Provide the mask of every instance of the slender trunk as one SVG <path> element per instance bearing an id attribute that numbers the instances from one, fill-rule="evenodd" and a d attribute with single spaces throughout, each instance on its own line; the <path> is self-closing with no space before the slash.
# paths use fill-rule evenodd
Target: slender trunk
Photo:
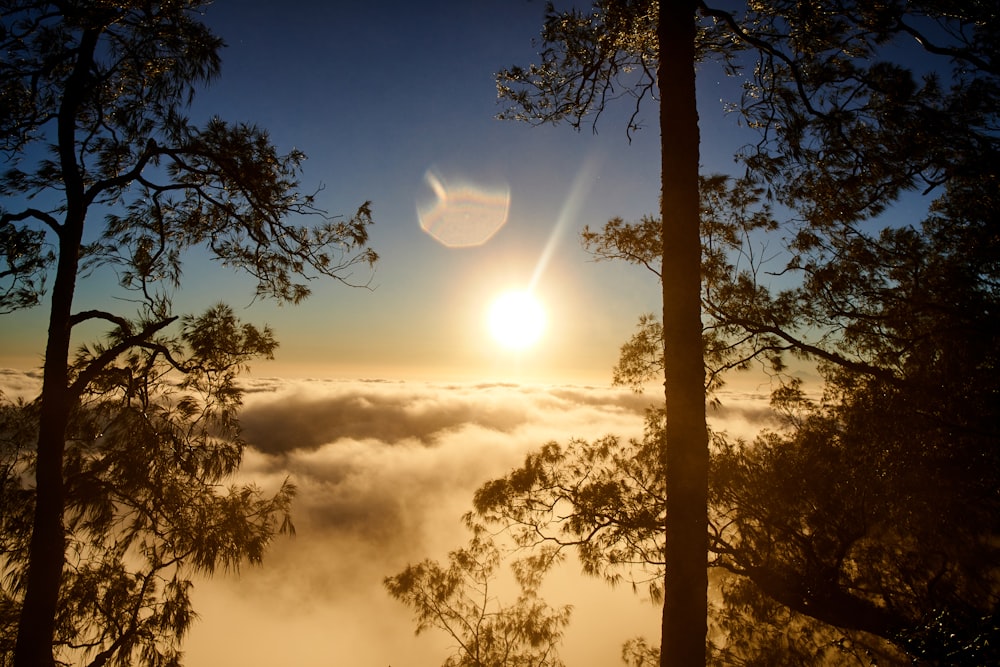
<path id="1" fill-rule="evenodd" d="M 707 497 L 708 443 L 705 416 L 704 370 L 700 294 L 701 290 L 698 175 L 699 161 L 699 135 L 695 88 L 695 36 L 696 2 L 692 0 L 661 0 L 658 25 L 662 195 L 661 206 L 663 255 L 662 264 L 666 423 L 664 450 L 666 473 L 666 565 L 660 666 L 681 667 L 704 665 L 707 633 Z"/>
<path id="2" fill-rule="evenodd" d="M 48 337 L 46 349 L 40 410 L 39 436 L 37 448 L 35 511 L 29 553 L 27 583 L 21 613 L 15 652 L 14 667 L 54 667 L 53 644 L 56 611 L 65 551 L 65 537 L 63 520 L 64 500 L 62 467 L 66 428 L 71 407 L 68 389 L 67 367 L 70 341 L 70 318 L 76 274 L 78 251 L 70 247 L 72 243 L 62 242 L 60 246 L 60 259 L 53 291 Z"/>
<path id="3" fill-rule="evenodd" d="M 15 647 L 14 667 L 54 667 L 53 642 L 65 551 L 63 456 L 66 430 L 72 406 L 68 388 L 68 369 L 72 310 L 87 203 L 83 178 L 76 160 L 76 114 L 86 97 L 99 31 L 87 30 L 82 33 L 76 65 L 67 80 L 58 116 L 58 140 L 61 172 L 66 192 L 66 213 L 64 223 L 57 231 L 59 239 L 59 256 L 53 288 L 43 374 L 36 467 L 36 496 L 26 584 Z"/>

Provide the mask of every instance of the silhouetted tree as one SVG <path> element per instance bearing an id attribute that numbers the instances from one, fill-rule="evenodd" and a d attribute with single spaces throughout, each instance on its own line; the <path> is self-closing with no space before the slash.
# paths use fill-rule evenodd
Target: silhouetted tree
<path id="1" fill-rule="evenodd" d="M 239 467 L 244 446 L 236 419 L 241 395 L 234 383 L 240 369 L 252 356 L 269 355 L 276 345 L 271 332 L 240 323 L 228 307 L 219 306 L 196 318 L 185 318 L 179 337 L 154 336 L 91 375 L 73 408 L 66 429 L 63 469 L 65 500 L 63 512 L 66 549 L 51 648 L 61 660 L 86 665 L 180 664 L 179 644 L 195 617 L 190 600 L 191 574 L 238 569 L 243 562 L 258 564 L 275 533 L 292 531 L 288 513 L 295 487 L 286 482 L 271 495 L 251 484 L 236 484 L 228 480 Z M 27 577 L 35 500 L 34 490 L 25 484 L 37 464 L 38 401 L 30 404 L 0 403 L 0 424 L 5 436 L 0 444 L 3 478 L 1 522 L 4 583 L 0 608 L 0 655 L 11 656 Z M 94 359 L 108 348 L 81 349 L 72 370 L 95 370 Z"/>
<path id="2" fill-rule="evenodd" d="M 655 355 L 651 368 L 661 365 L 665 376 L 667 485 L 667 569 L 662 664 L 695 664 L 703 604 L 694 600 L 704 592 L 704 578 L 693 571 L 704 562 L 703 542 L 693 534 L 705 524 L 701 509 L 708 452 L 706 438 L 694 433 L 703 415 L 702 369 L 686 363 L 703 359 L 695 331 L 696 210 L 692 208 L 698 137 L 694 103 L 693 66 L 695 58 L 718 54 L 734 70 L 751 61 L 738 57 L 742 49 L 758 57 L 740 108 L 751 126 L 761 130 L 761 141 L 744 154 L 750 180 L 802 215 L 791 248 L 802 257 L 831 249 L 825 238 L 855 233 L 853 225 L 885 210 L 903 191 L 922 186 L 930 189 L 971 174 L 996 155 L 998 17 L 995 3 L 843 2 L 821 6 L 797 0 L 747 4 L 746 9 L 720 10 L 703 3 L 604 1 L 589 12 L 547 10 L 540 64 L 505 71 L 499 76 L 500 94 L 513 104 L 502 116 L 537 122 L 567 121 L 578 128 L 589 114 L 600 115 L 611 100 L 627 96 L 636 102 L 628 132 L 632 135 L 641 102 L 652 99 L 660 103 L 663 190 L 659 247 L 664 295 L 662 330 L 664 355 Z M 733 289 L 721 288 L 723 304 L 712 316 L 717 351 L 738 367 L 763 353 L 778 364 L 783 350 L 855 365 L 853 371 L 875 372 L 877 367 L 835 352 L 832 345 L 811 348 L 799 332 L 808 331 L 811 313 L 780 297 L 769 303 L 770 291 L 759 288 L 753 272 L 741 272 Z M 648 350 L 656 331 L 648 326 L 634 342 Z M 695 44 L 694 6 L 704 18 Z M 916 56 L 923 71 L 915 75 L 908 65 Z M 826 333 L 837 321 L 813 323 Z M 795 269 L 812 272 L 812 265 L 791 263 Z M 679 229 L 687 234 L 680 239 L 668 236 Z"/>
<path id="3" fill-rule="evenodd" d="M 15 573 L 5 585 L 5 614 L 20 614 L 14 661 L 18 667 L 54 665 L 53 649 L 81 648 L 97 662 L 175 664 L 177 654 L 153 650 L 156 639 L 182 634 L 188 611 L 183 582 L 164 573 L 187 562 L 199 570 L 257 559 L 291 493 L 287 487 L 268 501 L 249 487 L 216 497 L 209 488 L 237 466 L 241 449 L 233 414 L 240 398 L 232 378 L 250 356 L 272 352 L 271 333 L 240 325 L 224 307 L 182 322 L 180 335 L 165 334 L 177 318 L 171 311 L 171 292 L 179 285 L 183 251 L 201 245 L 223 264 L 249 272 L 257 281 L 257 295 L 296 303 L 308 295 L 307 279 L 320 274 L 350 283 L 350 268 L 376 261 L 367 247 L 368 203 L 349 219 L 328 218 L 296 183 L 302 153 L 280 154 L 259 127 L 213 119 L 199 129 L 182 115 L 197 86 L 218 74 L 221 41 L 198 20 L 204 2 L 50 2 L 22 0 L 3 2 L 0 73 L 0 146 L 9 165 L 0 182 L 5 201 L 0 214 L 0 309 L 7 311 L 37 303 L 48 275 L 52 280 L 42 391 L 32 417 L 38 428 L 34 453 L 16 446 L 5 485 L 24 484 L 19 510 L 5 505 L 5 518 L 27 530 L 22 508 L 31 504 L 30 539 L 3 556 Z M 110 264 L 139 308 L 134 318 L 96 310 L 74 311 L 74 295 L 80 274 Z M 73 332 L 92 322 L 111 327 L 104 343 L 70 357 Z M 163 495 L 184 492 L 202 499 L 165 523 L 155 504 L 178 505 L 151 494 L 155 482 Z M 128 576 L 120 566 L 145 548 L 145 568 Z M 310 224 L 292 225 L 287 219 L 300 214 L 316 216 Z M 168 379 L 173 377 L 184 397 L 170 398 Z M 114 495 L 137 492 L 130 504 Z"/>
<path id="4" fill-rule="evenodd" d="M 511 565 L 520 593 L 513 605 L 503 606 L 495 590 L 497 571 L 503 560 L 501 552 L 486 532 L 475 530 L 468 546 L 450 553 L 446 568 L 430 559 L 409 567 L 383 582 L 393 597 L 415 610 L 418 634 L 432 626 L 447 632 L 456 643 L 456 652 L 443 663 L 443 667 L 561 667 L 564 663 L 558 658 L 557 647 L 570 616 L 570 606 L 552 610 L 539 598 L 537 592 L 544 574 L 559 558 L 559 554 L 543 550 Z"/>
<path id="5" fill-rule="evenodd" d="M 664 392 L 667 417 L 660 469 L 667 477 L 665 558 L 670 564 L 665 573 L 661 664 L 703 664 L 707 623 L 706 523 L 708 454 L 701 336 L 699 263 L 700 259 L 698 200 L 699 134 L 695 87 L 696 35 L 696 0 L 667 0 L 631 3 L 612 0 L 595 3 L 593 14 L 577 11 L 557 12 L 549 4 L 542 34 L 544 45 L 541 65 L 503 71 L 499 76 L 500 95 L 515 105 L 509 117 L 545 122 L 567 120 L 577 127 L 588 114 L 600 114 L 611 97 L 634 93 L 637 106 L 650 96 L 658 100 L 661 154 L 661 229 L 659 233 L 662 274 Z"/>
<path id="6" fill-rule="evenodd" d="M 785 349 L 817 361 L 826 386 L 821 402 L 807 398 L 796 380 L 781 384 L 771 399 L 781 425 L 747 443 L 714 433 L 710 498 L 710 564 L 739 577 L 718 577 L 725 605 L 714 614 L 715 660 L 736 663 L 755 659 L 786 664 L 823 664 L 831 659 L 901 661 L 901 651 L 930 664 L 983 664 L 996 661 L 1000 523 L 997 377 L 999 246 L 995 175 L 984 169 L 972 183 L 953 178 L 922 224 L 831 237 L 826 261 L 811 256 L 816 270 L 772 300 L 812 314 L 807 327 L 785 329 L 773 319 L 769 328 L 749 331 L 724 320 L 706 322 L 706 358 L 719 364 L 705 373 L 706 386 L 717 385 L 719 369 L 742 365 L 760 352 L 777 371 Z M 576 549 L 586 571 L 615 582 L 625 577 L 636 583 L 656 581 L 665 491 L 656 456 L 662 415 L 653 410 L 643 440 L 624 442 L 615 437 L 546 445 L 506 477 L 487 483 L 476 494 L 475 505 L 483 520 L 509 528 L 522 547 L 544 544 Z M 703 180 L 705 311 L 714 314 L 721 303 L 746 313 L 765 291 L 748 276 L 759 269 L 739 238 L 775 225 L 763 211 L 720 219 L 713 201 L 734 201 L 721 179 Z M 587 232 L 588 244 L 603 257 L 626 257 L 639 264 L 656 249 L 642 246 L 652 224 L 610 222 L 607 235 Z M 641 384 L 656 367 L 657 322 L 647 317 L 624 349 L 615 377 L 628 384 Z M 735 248 L 725 262 L 721 239 Z"/>
<path id="7" fill-rule="evenodd" d="M 786 430 L 758 438 L 754 444 L 725 443 L 714 460 L 713 505 L 728 521 L 713 537 L 728 546 L 720 552 L 719 565 L 748 575 L 769 596 L 797 611 L 841 627 L 856 627 L 894 640 L 913 655 L 940 664 L 995 662 L 1000 639 L 997 612 L 1000 553 L 995 546 L 1000 524 L 997 410 L 998 272 L 1000 253 L 997 230 L 995 174 L 981 173 L 973 183 L 954 178 L 920 229 L 904 227 L 838 238 L 796 295 L 796 306 L 810 305 L 815 316 L 837 326 L 836 337 L 810 346 L 830 354 L 814 353 L 827 384 L 821 401 L 813 404 L 793 384 L 775 397 L 786 419 Z"/>

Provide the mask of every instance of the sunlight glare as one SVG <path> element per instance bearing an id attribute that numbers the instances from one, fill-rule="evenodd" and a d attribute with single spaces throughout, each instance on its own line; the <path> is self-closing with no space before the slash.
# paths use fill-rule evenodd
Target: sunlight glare
<path id="1" fill-rule="evenodd" d="M 521 350 L 536 344 L 545 330 L 546 319 L 543 307 L 536 297 L 529 291 L 512 290 L 503 293 L 493 301 L 488 310 L 487 323 L 489 331 L 495 340 L 504 347 L 513 350 Z"/>

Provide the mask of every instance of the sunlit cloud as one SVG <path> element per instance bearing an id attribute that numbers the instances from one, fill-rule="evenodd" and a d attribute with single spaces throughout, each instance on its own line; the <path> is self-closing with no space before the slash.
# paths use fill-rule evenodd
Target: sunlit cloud
<path id="1" fill-rule="evenodd" d="M 42 385 L 41 371 L 26 371 L 4 368 L 0 368 L 0 393 L 10 400 L 22 399 L 30 401 L 40 393 Z"/>
<path id="2" fill-rule="evenodd" d="M 410 611 L 387 595 L 381 579 L 425 558 L 441 559 L 469 537 L 459 517 L 471 508 L 472 493 L 483 483 L 521 464 L 526 453 L 552 440 L 566 443 L 572 436 L 590 440 L 609 434 L 641 438 L 645 412 L 659 397 L 609 387 L 325 380 L 287 380 L 257 377 L 246 380 L 241 432 L 248 445 L 239 477 L 271 490 L 288 478 L 299 488 L 293 508 L 296 537 L 276 539 L 262 567 L 196 581 L 195 607 L 200 616 L 185 645 L 188 665 L 290 663 L 306 667 L 339 664 L 344 647 L 351 647 L 351 664 L 440 664 L 448 654 L 447 638 L 433 631 L 414 639 Z M 545 590 L 555 603 L 575 605 L 563 652 L 567 664 L 617 664 L 621 641 L 642 633 L 654 639 L 660 611 L 627 590 L 610 589 L 599 581 L 580 577 L 580 565 L 570 559 Z M 723 399 L 723 408 L 708 412 L 713 428 L 749 432 L 769 417 L 761 396 L 743 394 Z M 3 392 L 38 381 L 32 377 L 0 372 Z"/>
<path id="3" fill-rule="evenodd" d="M 510 204 L 510 190 L 506 184 L 480 184 L 465 180 L 448 181 L 433 170 L 425 172 L 425 179 L 433 194 L 433 201 L 417 205 L 421 228 L 443 245 L 450 248 L 474 247 L 484 244 L 502 228 L 507 221 Z"/>

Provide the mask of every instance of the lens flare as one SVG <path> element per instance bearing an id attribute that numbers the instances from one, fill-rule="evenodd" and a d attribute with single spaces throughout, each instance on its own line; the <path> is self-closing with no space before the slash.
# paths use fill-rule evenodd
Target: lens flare
<path id="1" fill-rule="evenodd" d="M 417 210 L 421 228 L 445 247 L 456 248 L 479 246 L 485 243 L 503 227 L 507 220 L 510 203 L 510 192 L 507 184 L 487 186 L 465 182 L 449 183 L 431 169 L 425 173 L 425 179 L 434 196 L 433 202 L 418 206 Z"/>
<path id="2" fill-rule="evenodd" d="M 537 285 L 565 231 L 575 219 L 586 196 L 588 187 L 592 186 L 596 176 L 598 162 L 593 156 L 584 161 L 584 162 L 574 178 L 570 191 L 561 209 L 557 220 L 536 265 L 531 279 L 529 283 L 529 289 L 533 289 Z"/>

